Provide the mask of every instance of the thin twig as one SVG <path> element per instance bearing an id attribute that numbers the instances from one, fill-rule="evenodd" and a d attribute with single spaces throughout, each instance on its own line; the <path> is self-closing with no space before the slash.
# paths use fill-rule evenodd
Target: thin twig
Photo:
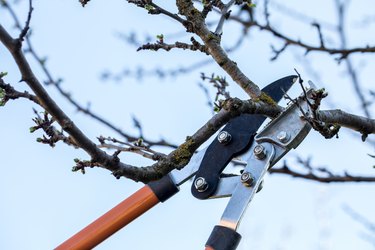
<path id="1" fill-rule="evenodd" d="M 358 182 L 375 182 L 375 176 L 357 176 L 346 173 L 343 175 L 336 175 L 332 174 L 324 177 L 318 175 L 312 172 L 304 173 L 299 172 L 295 171 L 288 167 L 289 166 L 284 165 L 283 167 L 279 168 L 272 168 L 268 171 L 272 174 L 275 173 L 288 175 L 296 178 L 300 178 L 308 180 L 316 181 L 324 183 L 329 183 Z"/>
<path id="2" fill-rule="evenodd" d="M 195 40 L 191 41 L 195 43 L 191 44 L 188 44 L 180 42 L 176 42 L 173 44 L 167 44 L 163 42 L 152 43 L 148 43 L 138 48 L 137 51 L 144 50 L 150 50 L 157 51 L 161 49 L 168 51 L 175 48 L 184 49 L 184 50 L 199 51 L 204 53 L 208 55 L 209 54 L 205 46 L 200 44 L 200 43 Z"/>
<path id="3" fill-rule="evenodd" d="M 20 92 L 14 89 L 10 84 L 6 84 L 2 78 L 0 78 L 0 93 L 2 89 L 4 92 L 4 93 L 0 99 L 0 106 L 4 106 L 9 100 L 14 100 L 20 98 L 24 98 L 29 100 L 39 105 L 41 105 L 38 99 L 35 95 L 33 95 L 26 91 L 22 92 Z"/>
<path id="4" fill-rule="evenodd" d="M 174 14 L 168 11 L 152 2 L 150 4 L 154 9 L 155 7 L 155 12 L 158 14 L 163 14 L 170 17 L 175 20 L 182 24 L 183 24 L 187 21 L 183 19 L 176 14 Z M 152 12 L 151 14 L 153 14 Z"/>
<path id="5" fill-rule="evenodd" d="M 238 16 L 230 16 L 229 19 L 237 22 L 241 24 L 248 29 L 254 27 L 258 27 L 262 31 L 266 31 L 270 33 L 276 37 L 284 41 L 284 44 L 293 45 L 305 49 L 305 53 L 307 54 L 311 52 L 322 52 L 327 53 L 331 55 L 338 55 L 337 61 L 340 61 L 346 58 L 351 54 L 360 53 L 375 53 L 375 46 L 365 45 L 367 46 L 344 49 L 341 49 L 325 47 L 321 47 L 321 44 L 318 46 L 311 45 L 302 41 L 298 39 L 294 39 L 280 32 L 271 26 L 266 24 L 265 25 L 253 20 L 252 21 L 248 21 Z M 286 49 L 284 48 L 283 52 Z"/>
<path id="6" fill-rule="evenodd" d="M 23 42 L 25 37 L 26 36 L 28 31 L 30 28 L 30 23 L 32 15 L 33 10 L 32 1 L 33 0 L 29 0 L 29 9 L 27 19 L 24 27 L 21 31 L 19 35 L 18 39 L 22 44 L 22 40 Z"/>
<path id="7" fill-rule="evenodd" d="M 215 31 L 214 33 L 218 36 L 221 36 L 223 32 L 224 21 L 227 19 L 228 19 L 230 13 L 229 11 L 232 6 L 236 1 L 237 0 L 230 0 L 221 10 L 221 16 Z"/>

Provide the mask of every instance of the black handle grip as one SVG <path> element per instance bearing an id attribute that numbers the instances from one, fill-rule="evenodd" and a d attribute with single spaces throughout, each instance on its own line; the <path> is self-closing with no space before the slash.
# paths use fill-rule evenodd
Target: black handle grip
<path id="1" fill-rule="evenodd" d="M 206 244 L 206 247 L 209 247 L 215 250 L 235 250 L 237 247 L 241 239 L 241 235 L 237 232 L 232 229 L 222 226 L 216 225 L 218 226 L 215 226 Z"/>
<path id="2" fill-rule="evenodd" d="M 167 175 L 162 178 L 156 181 L 151 182 L 147 184 L 152 190 L 158 198 L 160 202 L 164 202 L 178 192 L 179 190 L 178 186 L 174 183 L 170 175 Z"/>

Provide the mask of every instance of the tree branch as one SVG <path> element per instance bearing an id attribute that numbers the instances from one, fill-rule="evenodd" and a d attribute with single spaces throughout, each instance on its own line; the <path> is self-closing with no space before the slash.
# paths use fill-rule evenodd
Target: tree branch
<path id="1" fill-rule="evenodd" d="M 335 124 L 355 130 L 359 132 L 366 137 L 369 134 L 375 134 L 375 119 L 372 119 L 352 114 L 346 112 L 339 109 L 331 110 L 318 111 L 318 119 L 323 122 L 331 124 Z"/>
<path id="2" fill-rule="evenodd" d="M 236 63 L 229 58 L 227 54 L 224 50 L 220 45 L 220 38 L 209 30 L 206 25 L 203 17 L 201 12 L 195 8 L 191 0 L 177 0 L 176 3 L 180 13 L 186 17 L 188 22 L 185 26 L 188 32 L 191 32 L 196 34 L 201 38 L 208 50 L 208 51 L 212 57 L 231 77 L 251 98 L 256 99 L 263 98 L 262 94 L 258 86 L 247 77 L 239 68 Z"/>
<path id="3" fill-rule="evenodd" d="M 183 23 L 189 32 L 196 33 L 203 41 L 208 51 L 215 60 L 254 100 L 250 100 L 242 101 L 236 98 L 229 98 L 222 103 L 222 109 L 205 124 L 176 149 L 166 156 L 160 157 L 159 161 L 151 166 L 141 167 L 137 167 L 125 164 L 120 161 L 118 157 L 119 151 L 116 151 L 114 155 L 109 155 L 97 147 L 73 122 L 61 109 L 48 94 L 34 74 L 19 45 L 19 39 L 13 39 L 4 28 L 0 24 L 0 40 L 7 48 L 12 55 L 22 75 L 22 81 L 25 81 L 35 94 L 39 103 L 59 124 L 70 136 L 74 144 L 86 151 L 93 158 L 89 161 L 77 161 L 77 169 L 83 169 L 86 167 L 100 166 L 110 170 L 118 179 L 122 176 L 138 181 L 146 182 L 160 178 L 175 168 L 180 169 L 186 165 L 196 150 L 220 128 L 231 119 L 244 113 L 255 114 L 262 114 L 272 117 L 277 116 L 284 109 L 272 103 L 260 102 L 262 95 L 257 85 L 250 81 L 240 70 L 234 62 L 230 60 L 220 45 L 220 38 L 208 30 L 201 12 L 194 8 L 193 3 L 189 0 L 177 0 L 177 4 L 179 11 L 188 19 Z M 357 129 L 363 134 L 374 133 L 375 121 L 373 120 L 337 111 L 332 113 L 323 111 L 318 111 L 316 116 L 324 122 L 335 123 Z M 140 2 L 152 2 L 150 1 L 137 1 Z"/>
<path id="4" fill-rule="evenodd" d="M 148 43 L 138 48 L 137 51 L 144 50 L 152 50 L 156 51 L 160 49 L 163 49 L 167 51 L 170 51 L 171 49 L 178 48 L 186 50 L 187 49 L 193 51 L 199 51 L 204 53 L 208 55 L 209 54 L 205 46 L 200 44 L 201 43 L 197 42 L 192 36 L 191 40 L 193 44 L 188 44 L 180 42 L 176 42 L 173 44 L 167 44 L 161 39 L 156 43 Z"/>
<path id="5" fill-rule="evenodd" d="M 7 48 L 12 55 L 22 75 L 22 80 L 26 82 L 36 95 L 41 105 L 72 138 L 75 144 L 84 150 L 92 157 L 89 166 L 100 166 L 109 170 L 118 178 L 122 176 L 138 181 L 148 182 L 160 178 L 175 168 L 180 169 L 186 165 L 195 151 L 221 127 L 231 119 L 245 112 L 256 113 L 263 113 L 273 117 L 282 111 L 280 107 L 272 105 L 265 105 L 260 103 L 249 101 L 242 101 L 238 99 L 229 99 L 223 104 L 223 108 L 218 114 L 213 117 L 192 136 L 187 138 L 186 142 L 180 145 L 176 150 L 172 151 L 169 155 L 153 165 L 146 167 L 137 167 L 125 164 L 120 161 L 117 155 L 109 155 L 100 149 L 87 137 L 83 133 L 61 109 L 54 101 L 45 90 L 32 71 L 20 47 L 16 46 L 17 41 L 12 38 L 4 28 L 0 24 L 0 40 Z"/>
<path id="6" fill-rule="evenodd" d="M 260 114 L 266 113 L 267 116 L 274 117 L 282 111 L 282 108 L 278 106 L 268 105 L 261 104 L 250 100 L 242 101 L 234 97 L 233 99 L 229 99 L 224 102 L 221 110 L 191 136 L 187 137 L 186 141 L 160 161 L 147 168 L 142 168 L 144 172 L 138 173 L 132 172 L 127 169 L 120 169 L 114 172 L 114 175 L 119 178 L 123 176 L 133 179 L 137 179 L 148 182 L 149 181 L 160 178 L 169 172 L 174 169 L 181 169 L 187 164 L 194 153 L 198 148 L 201 145 L 206 141 L 225 124 L 231 119 L 243 113 Z M 132 174 L 138 175 L 135 178 Z"/>
<path id="7" fill-rule="evenodd" d="M 310 45 L 300 40 L 292 38 L 278 31 L 270 25 L 264 25 L 254 20 L 247 21 L 238 16 L 230 16 L 229 19 L 238 22 L 248 29 L 254 27 L 258 27 L 260 30 L 269 32 L 276 37 L 284 41 L 284 45 L 283 50 L 285 50 L 284 46 L 294 45 L 304 49 L 306 54 L 310 52 L 324 52 L 333 55 L 340 55 L 337 59 L 339 61 L 346 58 L 351 54 L 358 53 L 375 53 L 375 46 L 367 45 L 363 47 L 358 47 L 347 49 L 343 49 L 331 48 L 323 46 L 321 42 L 320 42 L 319 46 Z"/>
<path id="8" fill-rule="evenodd" d="M 185 24 L 186 20 L 183 19 L 176 14 L 174 14 L 170 12 L 159 6 L 150 0 L 126 0 L 130 3 L 134 4 L 139 7 L 146 9 L 150 15 L 151 14 L 154 15 L 163 14 L 181 23 L 181 24 Z"/>
<path id="9" fill-rule="evenodd" d="M 368 177 L 364 176 L 357 176 L 346 173 L 343 175 L 334 175 L 331 173 L 330 175 L 323 177 L 324 176 L 319 176 L 311 172 L 306 173 L 302 173 L 295 171 L 288 167 L 289 166 L 284 165 L 283 167 L 279 168 L 272 168 L 268 171 L 272 174 L 276 173 L 278 174 L 282 174 L 289 175 L 296 178 L 300 178 L 325 183 L 329 183 L 358 182 L 375 182 L 375 176 Z"/>
<path id="10" fill-rule="evenodd" d="M 14 100 L 20 98 L 24 98 L 29 100 L 39 105 L 40 105 L 40 103 L 37 97 L 31 94 L 26 91 L 22 92 L 20 92 L 14 89 L 10 84 L 6 84 L 2 78 L 0 78 L 0 106 L 4 106 L 7 102 L 9 100 Z"/>
<path id="11" fill-rule="evenodd" d="M 6 30 L 0 24 L 0 40 L 6 47 L 12 55 L 22 75 L 22 81 L 25 81 L 35 94 L 37 96 L 41 106 L 50 114 L 54 117 L 64 131 L 70 134 L 78 146 L 83 149 L 94 159 L 104 165 L 108 169 L 113 171 L 118 169 L 119 167 L 128 168 L 125 164 L 120 165 L 117 159 L 108 155 L 103 151 L 97 148 L 95 144 L 87 137 L 84 134 L 62 110 L 49 95 L 35 76 L 21 49 L 18 45 L 18 41 L 12 38 Z"/>
<path id="12" fill-rule="evenodd" d="M 62 79 L 55 80 L 51 73 L 48 69 L 46 65 L 46 59 L 39 56 L 35 50 L 28 35 L 25 38 L 27 44 L 27 48 L 26 52 L 30 53 L 39 64 L 42 70 L 48 79 L 45 83 L 47 85 L 53 85 L 62 96 L 75 107 L 76 107 L 78 111 L 84 113 L 98 122 L 111 129 L 120 135 L 125 138 L 130 142 L 137 141 L 139 138 L 126 133 L 120 128 L 116 126 L 109 121 L 97 114 L 91 111 L 89 107 L 85 107 L 77 102 L 72 96 L 71 94 L 64 90 L 61 86 Z M 173 148 L 177 148 L 177 145 L 166 141 L 164 139 L 156 140 L 151 140 L 143 137 L 144 144 L 145 143 L 149 146 L 164 146 Z M 15 23 L 15 27 L 20 30 L 21 33 L 26 29 L 22 28 L 19 20 L 15 12 L 7 2 L 3 2 L 3 6 L 8 10 L 12 17 Z M 31 17 L 32 6 L 30 4 L 30 9 L 28 15 L 28 21 Z M 27 24 L 29 27 L 29 20 Z M 85 1 L 85 5 L 86 3 L 89 1 Z"/>
<path id="13" fill-rule="evenodd" d="M 20 42 L 21 43 L 24 39 L 25 38 L 30 27 L 30 23 L 32 15 L 33 8 L 32 5 L 32 0 L 29 0 L 29 9 L 27 18 L 24 28 L 22 29 L 20 34 L 19 35 L 18 39 Z"/>

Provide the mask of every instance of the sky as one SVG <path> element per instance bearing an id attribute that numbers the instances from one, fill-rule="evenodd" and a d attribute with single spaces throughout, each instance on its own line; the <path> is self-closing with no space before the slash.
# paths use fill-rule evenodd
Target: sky
<path id="1" fill-rule="evenodd" d="M 136 70 L 140 67 L 147 69 L 185 67 L 210 58 L 198 52 L 173 50 L 169 52 L 139 51 L 119 38 L 119 34 L 136 33 L 140 41 L 163 33 L 166 42 L 189 41 L 190 35 L 184 35 L 184 28 L 165 17 L 147 15 L 146 11 L 122 1 L 105 1 L 93 0 L 83 9 L 77 1 L 34 1 L 34 10 L 31 24 L 33 45 L 39 54 L 47 57 L 47 65 L 54 77 L 63 79 L 62 86 L 84 105 L 90 104 L 93 110 L 128 132 L 137 135 L 138 131 L 132 126 L 132 116 L 136 116 L 143 126 L 145 137 L 153 139 L 164 138 L 177 144 L 196 131 L 212 114 L 204 94 L 198 85 L 201 73 L 226 75 L 219 67 L 212 63 L 190 73 L 168 78 L 146 77 L 139 79 L 129 77 L 119 81 L 103 81 L 101 74 L 108 71 L 118 73 L 126 69 Z M 0 108 L 0 167 L 0 249 L 52 249 L 140 188 L 142 184 L 124 179 L 117 180 L 106 170 L 96 168 L 87 170 L 85 175 L 71 172 L 74 158 L 89 159 L 84 152 L 59 143 L 53 149 L 35 142 L 41 133 L 28 133 L 34 116 L 32 108 L 42 110 L 26 100 L 9 101 L 6 106 Z M 339 184 L 324 184 L 277 175 L 267 175 L 263 190 L 254 198 L 239 228 L 242 239 L 238 249 L 282 250 L 297 249 L 325 250 L 330 249 L 374 249 L 374 245 L 364 239 L 369 232 L 343 210 L 343 206 L 349 206 L 375 223 L 373 196 L 375 185 L 363 183 Z M 95 249 L 176 249 L 202 249 L 212 229 L 219 221 L 228 200 L 224 199 L 202 201 L 194 199 L 190 193 L 190 183 L 185 183 L 178 194 L 166 202 L 157 206 L 101 244 Z M 279 59 L 271 62 L 271 44 L 277 47 L 283 45 L 269 34 L 251 30 L 241 48 L 229 54 L 253 81 L 262 86 L 282 77 L 293 74 L 296 67 L 305 80 L 310 79 L 330 93 L 322 109 L 337 108 L 355 112 L 359 106 L 343 64 L 339 65 L 331 56 L 315 52 L 305 56 L 301 50 L 291 50 L 281 55 Z M 297 155 L 303 158 L 311 157 L 314 166 L 325 166 L 337 173 L 347 170 L 353 174 L 374 175 L 374 160 L 366 154 L 374 154 L 374 148 L 362 142 L 359 135 L 343 128 L 338 139 L 326 140 L 313 130 L 301 145 L 284 159 L 293 164 Z M 349 1 L 348 46 L 362 46 L 373 41 L 375 22 L 366 25 L 361 22 L 372 14 L 369 8 L 371 1 Z M 315 29 L 292 18 L 273 1 L 271 21 L 280 30 L 312 43 L 318 43 Z M 46 87 L 50 94 L 82 130 L 93 140 L 98 136 L 118 136 L 112 131 L 77 111 L 51 87 Z M 335 24 L 336 18 L 332 1 L 286 1 L 286 5 L 324 23 Z M 28 90 L 24 83 L 19 83 L 20 74 L 8 52 L 0 44 L 0 71 L 9 72 L 4 81 L 11 83 L 19 90 Z M 373 87 L 373 55 L 356 55 L 351 58 L 360 73 L 360 80 L 366 90 Z M 235 38 L 241 28 L 229 22 L 224 28 L 223 44 L 229 47 L 236 42 Z M 0 9 L 0 21 L 14 36 L 18 34 L 9 15 L 4 9 Z M 140 166 L 151 164 L 148 160 L 128 154 L 123 156 L 122 161 Z M 27 14 L 27 1 L 21 1 L 15 9 L 23 24 Z M 45 80 L 44 74 L 32 58 L 28 57 L 35 73 L 41 80 Z M 233 96 L 247 98 L 235 84 L 231 84 L 230 91 Z M 325 34 L 329 45 L 337 44 L 337 38 L 328 29 Z M 296 97 L 301 90 L 295 86 L 289 94 Z M 176 11 L 172 4 L 164 4 L 166 8 Z M 306 65 L 313 67 L 315 71 L 307 70 Z M 260 0 L 256 8 L 263 8 Z M 215 90 L 211 88 L 210 93 L 214 96 Z"/>

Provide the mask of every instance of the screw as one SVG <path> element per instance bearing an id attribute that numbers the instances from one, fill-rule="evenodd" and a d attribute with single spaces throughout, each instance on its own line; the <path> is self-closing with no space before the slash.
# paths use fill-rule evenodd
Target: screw
<path id="1" fill-rule="evenodd" d="M 200 177 L 196 178 L 196 179 L 194 183 L 194 185 L 198 192 L 203 192 L 208 189 L 208 184 L 205 179 L 206 178 Z"/>
<path id="2" fill-rule="evenodd" d="M 264 146 L 263 146 L 259 144 L 260 145 L 255 146 L 254 150 L 254 154 L 256 158 L 260 160 L 265 158 L 266 154 Z"/>
<path id="3" fill-rule="evenodd" d="M 280 131 L 277 136 L 277 138 L 280 142 L 284 143 L 288 142 L 290 138 L 289 139 L 289 134 L 285 131 Z"/>
<path id="4" fill-rule="evenodd" d="M 243 174 L 242 172 L 241 179 L 240 177 L 242 183 L 247 186 L 251 186 L 254 180 L 254 179 L 250 173 L 248 172 L 244 172 Z"/>
<path id="5" fill-rule="evenodd" d="M 217 138 L 220 143 L 224 145 L 228 144 L 231 140 L 232 136 L 226 131 L 221 131 L 218 136 Z"/>

